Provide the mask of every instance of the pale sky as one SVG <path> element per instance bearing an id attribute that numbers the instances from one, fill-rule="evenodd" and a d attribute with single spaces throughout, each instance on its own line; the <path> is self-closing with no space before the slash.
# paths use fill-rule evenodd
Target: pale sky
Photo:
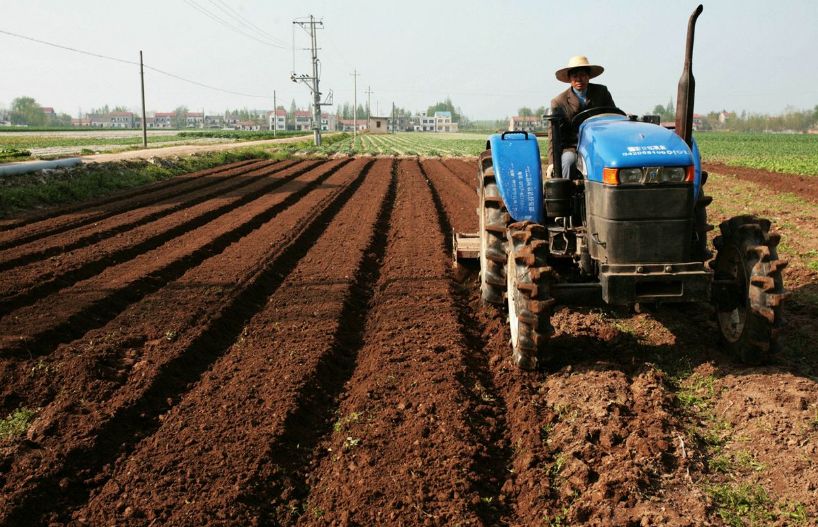
<path id="1" fill-rule="evenodd" d="M 201 87 L 148 70 L 145 74 L 147 111 L 170 111 L 183 104 L 193 111 L 222 112 L 228 108 L 272 109 L 274 89 L 279 103 L 288 108 L 293 98 L 302 109 L 312 100 L 307 86 L 290 82 L 290 73 L 311 74 L 308 35 L 292 20 L 314 14 L 325 26 L 317 32 L 322 93 L 334 92 L 333 112 L 340 103 L 353 100 L 353 69 L 358 70 L 357 102 L 365 104 L 369 86 L 373 113 L 387 114 L 393 103 L 417 113 L 448 96 L 470 119 L 496 119 L 515 115 L 518 108 L 543 106 L 568 86 L 554 79 L 554 71 L 567 65 L 570 56 L 581 54 L 607 69 L 595 82 L 607 85 L 619 107 L 631 113 L 645 113 L 675 97 L 683 63 L 687 20 L 700 1 L 653 1 L 415 0 L 403 2 L 388 0 L 144 0 L 137 2 L 109 0 L 0 0 L 0 30 L 95 54 L 138 63 L 140 49 L 146 65 L 205 85 L 247 95 L 230 94 Z M 818 104 L 818 2 L 811 0 L 710 0 L 698 20 L 693 61 L 697 89 L 694 109 L 698 113 L 723 110 L 780 113 L 788 106 L 810 110 Z M 141 111 L 138 66 L 85 55 L 0 33 L 0 107 L 9 107 L 14 97 L 27 96 L 72 116 L 106 104 Z M 225 27 L 219 20 L 242 32 Z"/>

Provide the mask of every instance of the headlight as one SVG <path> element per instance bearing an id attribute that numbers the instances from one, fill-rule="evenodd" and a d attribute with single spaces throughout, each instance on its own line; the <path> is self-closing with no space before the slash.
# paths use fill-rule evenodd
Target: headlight
<path id="1" fill-rule="evenodd" d="M 637 184 L 642 182 L 643 178 L 643 173 L 641 168 L 626 168 L 624 169 L 620 169 L 618 176 L 619 176 L 619 182 L 622 184 Z"/>
<path id="2" fill-rule="evenodd" d="M 686 167 L 665 167 L 660 169 L 658 176 L 658 183 L 679 183 L 685 181 L 687 174 Z"/>

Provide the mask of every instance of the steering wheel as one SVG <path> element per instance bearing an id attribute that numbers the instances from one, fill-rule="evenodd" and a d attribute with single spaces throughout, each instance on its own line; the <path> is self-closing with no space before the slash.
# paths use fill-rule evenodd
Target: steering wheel
<path id="1" fill-rule="evenodd" d="M 603 114 L 613 114 L 625 116 L 627 115 L 626 113 L 617 107 L 609 106 L 604 106 L 602 107 L 597 107 L 588 109 L 580 112 L 574 115 L 570 122 L 572 129 L 577 130 L 584 121 L 592 117 Z"/>

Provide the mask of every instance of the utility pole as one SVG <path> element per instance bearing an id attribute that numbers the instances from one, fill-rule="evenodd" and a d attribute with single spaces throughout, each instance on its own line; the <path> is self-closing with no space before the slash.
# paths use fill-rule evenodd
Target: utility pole
<path id="1" fill-rule="evenodd" d="M 354 96 L 353 119 L 353 129 L 354 127 L 353 133 L 354 141 L 357 137 L 357 76 L 360 76 L 360 74 L 357 74 L 357 69 L 355 69 L 352 75 L 354 79 Z"/>
<path id="2" fill-rule="evenodd" d="M 140 65 L 141 87 L 142 111 L 142 121 L 143 143 L 143 148 L 147 149 L 146 117 L 145 104 L 144 74 L 143 63 L 143 57 L 141 49 L 140 51 Z"/>
<path id="3" fill-rule="evenodd" d="M 371 95 L 373 92 L 371 91 L 371 87 L 368 87 L 368 91 L 366 93 L 368 94 L 367 109 L 367 118 L 368 116 L 367 129 L 368 129 L 370 124 L 371 118 Z"/>
<path id="4" fill-rule="evenodd" d="M 277 111 L 276 96 L 276 92 L 274 89 L 274 100 L 273 121 L 274 125 L 273 123 L 274 138 L 276 137 L 277 123 Z"/>
<path id="5" fill-rule="evenodd" d="M 303 82 L 311 89 L 313 96 L 314 141 L 316 146 L 321 146 L 321 105 L 332 105 L 332 92 L 331 90 L 326 101 L 321 103 L 321 93 L 319 89 L 319 78 L 318 69 L 319 61 L 317 55 L 317 26 L 323 27 L 323 21 L 316 21 L 314 17 L 310 14 L 309 22 L 296 20 L 292 23 L 299 25 L 307 31 L 311 38 L 311 45 L 313 72 L 312 76 L 304 75 L 297 75 L 293 72 L 290 79 L 294 82 Z M 311 86 L 308 80 L 312 81 Z"/>

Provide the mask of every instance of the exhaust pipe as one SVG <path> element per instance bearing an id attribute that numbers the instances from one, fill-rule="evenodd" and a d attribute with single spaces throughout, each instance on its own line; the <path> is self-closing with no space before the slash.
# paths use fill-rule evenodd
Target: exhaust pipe
<path id="1" fill-rule="evenodd" d="M 695 24 L 698 17 L 703 12 L 703 6 L 699 5 L 690 17 L 688 27 L 685 59 L 683 73 L 678 84 L 677 103 L 675 125 L 675 132 L 692 148 L 692 132 L 693 110 L 695 90 L 695 80 L 691 70 L 692 68 L 692 58 Z"/>
<path id="2" fill-rule="evenodd" d="M 549 139 L 552 147 L 553 157 L 552 162 L 554 166 L 554 174 L 558 177 L 562 177 L 562 163 L 561 159 L 563 148 L 562 149 L 561 127 L 567 116 L 565 110 L 561 107 L 546 108 L 543 116 L 543 120 L 548 121 L 550 133 Z"/>

